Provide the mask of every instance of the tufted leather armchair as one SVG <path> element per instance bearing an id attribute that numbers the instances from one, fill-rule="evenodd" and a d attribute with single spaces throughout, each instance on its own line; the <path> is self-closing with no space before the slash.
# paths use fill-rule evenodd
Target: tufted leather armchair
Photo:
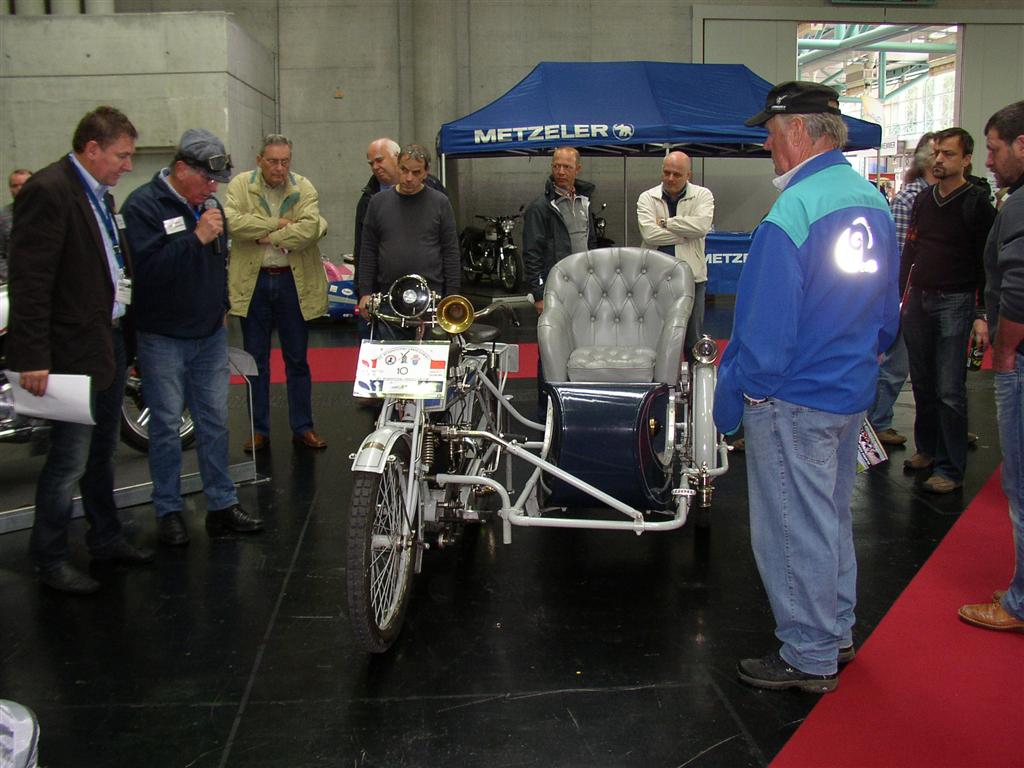
<path id="1" fill-rule="evenodd" d="M 694 297 L 693 274 L 687 265 L 659 251 L 640 248 L 612 247 L 573 254 L 558 262 L 549 273 L 544 289 L 544 310 L 538 321 L 538 341 L 545 378 L 550 382 L 661 382 L 676 386 L 684 351 L 685 332 Z"/>

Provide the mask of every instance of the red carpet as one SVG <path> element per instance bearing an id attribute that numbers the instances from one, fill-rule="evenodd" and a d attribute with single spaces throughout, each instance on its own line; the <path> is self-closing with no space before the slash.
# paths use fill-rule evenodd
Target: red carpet
<path id="1" fill-rule="evenodd" d="M 337 348 L 309 348 L 307 357 L 314 382 L 322 383 L 351 382 L 354 378 L 358 354 L 358 347 L 339 347 Z M 520 343 L 519 348 L 519 372 L 510 374 L 510 378 L 536 378 L 537 352 L 535 343 Z M 285 371 L 280 349 L 275 348 L 271 350 L 271 384 L 285 384 Z M 242 377 L 232 376 L 231 381 L 236 385 L 242 383 Z"/>
<path id="2" fill-rule="evenodd" d="M 314 382 L 353 382 L 358 353 L 358 347 L 339 347 L 337 348 L 309 348 L 307 357 Z M 514 379 L 536 377 L 537 361 L 537 343 L 519 343 L 519 371 L 509 375 Z M 275 348 L 271 350 L 271 384 L 285 384 L 284 366 L 280 350 Z M 234 385 L 242 383 L 242 377 L 233 376 L 231 380 Z M 727 340 L 718 340 L 720 351 L 724 351 Z"/>
<path id="3" fill-rule="evenodd" d="M 1012 533 L 997 471 L 955 524 L 840 677 L 838 692 L 824 696 L 773 762 L 771 768 L 1007 768 L 1024 765 L 1021 731 L 1024 715 L 1024 635 L 976 629 L 960 621 L 955 612 L 962 603 L 987 601 L 995 588 L 1006 588 L 1013 569 Z"/>

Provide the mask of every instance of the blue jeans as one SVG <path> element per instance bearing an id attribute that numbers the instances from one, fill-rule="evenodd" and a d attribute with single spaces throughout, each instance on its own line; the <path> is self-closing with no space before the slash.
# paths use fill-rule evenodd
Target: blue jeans
<path id="1" fill-rule="evenodd" d="M 798 406 L 775 398 L 756 404 L 746 403 L 744 411 L 751 538 L 754 555 L 776 622 L 776 637 L 782 642 L 781 657 L 790 665 L 809 674 L 835 674 L 838 648 L 852 642 L 857 569 L 853 540 L 850 503 L 856 470 L 857 441 L 864 414 L 840 415 Z"/>
<path id="2" fill-rule="evenodd" d="M 182 501 L 180 493 L 181 445 L 179 434 L 180 419 L 186 403 L 195 424 L 198 465 L 209 510 L 221 510 L 237 503 L 237 495 L 229 473 L 227 424 L 229 375 L 226 328 L 222 327 L 208 337 L 196 339 L 181 339 L 150 333 L 137 333 L 138 359 L 141 366 L 144 398 L 151 414 L 148 427 L 150 441 L 148 457 L 153 488 L 152 500 L 158 517 L 181 511 Z"/>
<path id="3" fill-rule="evenodd" d="M 1019 619 L 1024 620 L 1024 468 L 1021 463 L 1024 459 L 1024 354 L 1017 352 L 1015 362 L 1015 369 L 1011 372 L 995 373 L 995 390 L 998 424 L 1003 457 L 1002 476 L 1002 487 L 1007 498 L 1014 539 L 1015 555 L 1015 569 L 1008 591 L 1001 601 L 1005 610 Z"/>
<path id="4" fill-rule="evenodd" d="M 908 354 L 901 329 L 889 349 L 881 357 L 876 389 L 876 400 L 867 413 L 868 420 L 877 431 L 884 431 L 892 426 L 894 404 L 900 393 L 907 378 L 909 370 Z"/>
<path id="5" fill-rule="evenodd" d="M 286 371 L 286 383 L 290 426 L 293 434 L 301 434 L 313 429 L 311 398 L 312 382 L 307 358 L 308 340 L 308 327 L 302 313 L 292 271 L 272 275 L 261 270 L 245 317 L 240 318 L 245 350 L 255 359 L 259 373 L 251 378 L 254 427 L 256 434 L 270 435 L 270 353 L 272 332 L 276 324 Z"/>
<path id="6" fill-rule="evenodd" d="M 966 373 L 967 347 L 975 315 L 975 298 L 973 293 L 947 293 L 911 288 L 903 309 L 902 329 L 908 352 L 910 373 L 916 408 L 914 435 L 917 452 L 934 458 L 934 473 L 958 483 L 962 483 L 967 460 L 967 416 Z"/>
<path id="7" fill-rule="evenodd" d="M 112 333 L 115 362 L 115 378 L 107 389 L 91 391 L 91 405 L 95 426 L 56 421 L 52 423 L 49 452 L 37 482 L 35 501 L 35 517 L 30 539 L 30 549 L 34 563 L 42 569 L 51 567 L 68 558 L 68 527 L 71 519 L 73 498 L 76 485 L 81 493 L 84 512 L 90 526 L 85 538 L 89 549 L 95 550 L 118 540 L 122 535 L 122 528 L 114 500 L 114 470 L 113 457 L 118 443 L 121 408 L 125 385 L 126 365 L 122 331 L 114 329 Z"/>

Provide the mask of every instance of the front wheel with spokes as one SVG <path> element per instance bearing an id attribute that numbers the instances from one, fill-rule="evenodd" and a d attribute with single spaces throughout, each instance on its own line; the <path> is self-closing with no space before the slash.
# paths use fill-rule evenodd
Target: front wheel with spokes
<path id="1" fill-rule="evenodd" d="M 408 444 L 401 438 L 394 443 L 381 473 L 355 471 L 348 527 L 347 564 L 347 590 L 350 621 L 357 640 L 370 652 L 381 653 L 391 647 L 400 632 L 408 602 L 415 562 L 416 532 L 414 528 L 415 514 L 405 506 L 405 491 L 410 469 L 410 456 Z"/>

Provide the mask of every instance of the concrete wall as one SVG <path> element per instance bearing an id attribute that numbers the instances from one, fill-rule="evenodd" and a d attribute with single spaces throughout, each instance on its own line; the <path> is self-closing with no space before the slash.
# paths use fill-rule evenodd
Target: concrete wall
<path id="1" fill-rule="evenodd" d="M 351 249 L 354 207 L 369 174 L 365 162 L 365 144 L 382 134 L 432 147 L 440 124 L 483 106 L 513 86 L 540 60 L 572 61 L 587 60 L 743 61 L 767 79 L 775 79 L 781 66 L 796 54 L 760 35 L 761 21 L 848 19 L 871 21 L 920 19 L 926 23 L 984 23 L 1003 28 L 987 30 L 985 40 L 1019 41 L 1024 19 L 1019 0 L 943 0 L 928 9 L 833 6 L 825 0 L 790 0 L 784 8 L 772 0 L 704 5 L 674 0 L 210 0 L 117 0 L 118 12 L 191 11 L 215 9 L 229 13 L 235 24 L 269 53 L 276 65 L 281 129 L 295 140 L 295 170 L 310 177 L 320 190 L 322 210 L 331 227 L 322 250 L 334 260 Z M 461 225 L 475 214 L 513 211 L 539 193 L 549 167 L 546 159 L 487 159 L 456 162 L 452 186 Z M 637 243 L 633 209 L 638 193 L 660 180 L 658 159 L 620 159 L 585 159 L 583 177 L 598 183 L 597 201 L 608 203 L 609 235 L 621 243 L 628 228 L 630 243 Z M 749 161 L 751 165 L 716 173 L 713 163 L 696 165 L 696 178 L 717 192 L 720 228 L 750 228 L 774 198 L 766 162 Z M 226 76 L 229 111 L 242 112 L 268 130 L 273 127 L 272 76 Z M 228 125 L 229 147 L 239 168 L 252 167 L 256 130 L 236 134 Z M 712 52 L 705 45 L 706 26 L 721 18 L 742 20 L 750 32 L 737 39 L 711 37 Z M 999 106 L 987 103 L 997 95 L 991 87 L 980 97 L 964 93 L 972 115 Z M 189 70 L 205 102 L 214 99 L 203 82 L 206 65 Z M 0 120 L 0 152 L 13 146 L 6 110 Z M 140 108 L 137 119 L 156 128 L 168 111 L 157 106 L 158 117 L 152 119 Z M 223 76 L 239 53 L 236 46 L 225 61 L 211 66 Z M 970 67 L 990 67 L 990 57 L 973 56 Z M 19 103 L 28 109 L 33 90 L 27 83 Z M 214 53 L 205 46 L 192 46 L 202 60 Z M 139 67 L 122 56 L 121 70 L 138 71 Z M 129 39 L 124 44 L 133 53 L 140 47 Z M 0 67 L 11 66 L 12 56 L 5 55 Z M 28 141 L 21 127 L 17 142 Z M 763 26 L 778 33 L 777 23 Z M 70 132 L 61 126 L 59 140 Z M 24 121 L 22 125 L 56 124 Z"/>
<path id="2" fill-rule="evenodd" d="M 80 116 L 101 103 L 122 108 L 140 131 L 136 169 L 121 181 L 115 193 L 120 201 L 168 160 L 182 132 L 189 127 L 204 126 L 223 138 L 232 152 L 255 153 L 261 135 L 274 127 L 274 65 L 272 56 L 222 12 L 195 14 L 128 14 L 112 16 L 0 17 L 0 157 L 0 168 L 44 166 L 70 150 L 71 135 Z"/>

